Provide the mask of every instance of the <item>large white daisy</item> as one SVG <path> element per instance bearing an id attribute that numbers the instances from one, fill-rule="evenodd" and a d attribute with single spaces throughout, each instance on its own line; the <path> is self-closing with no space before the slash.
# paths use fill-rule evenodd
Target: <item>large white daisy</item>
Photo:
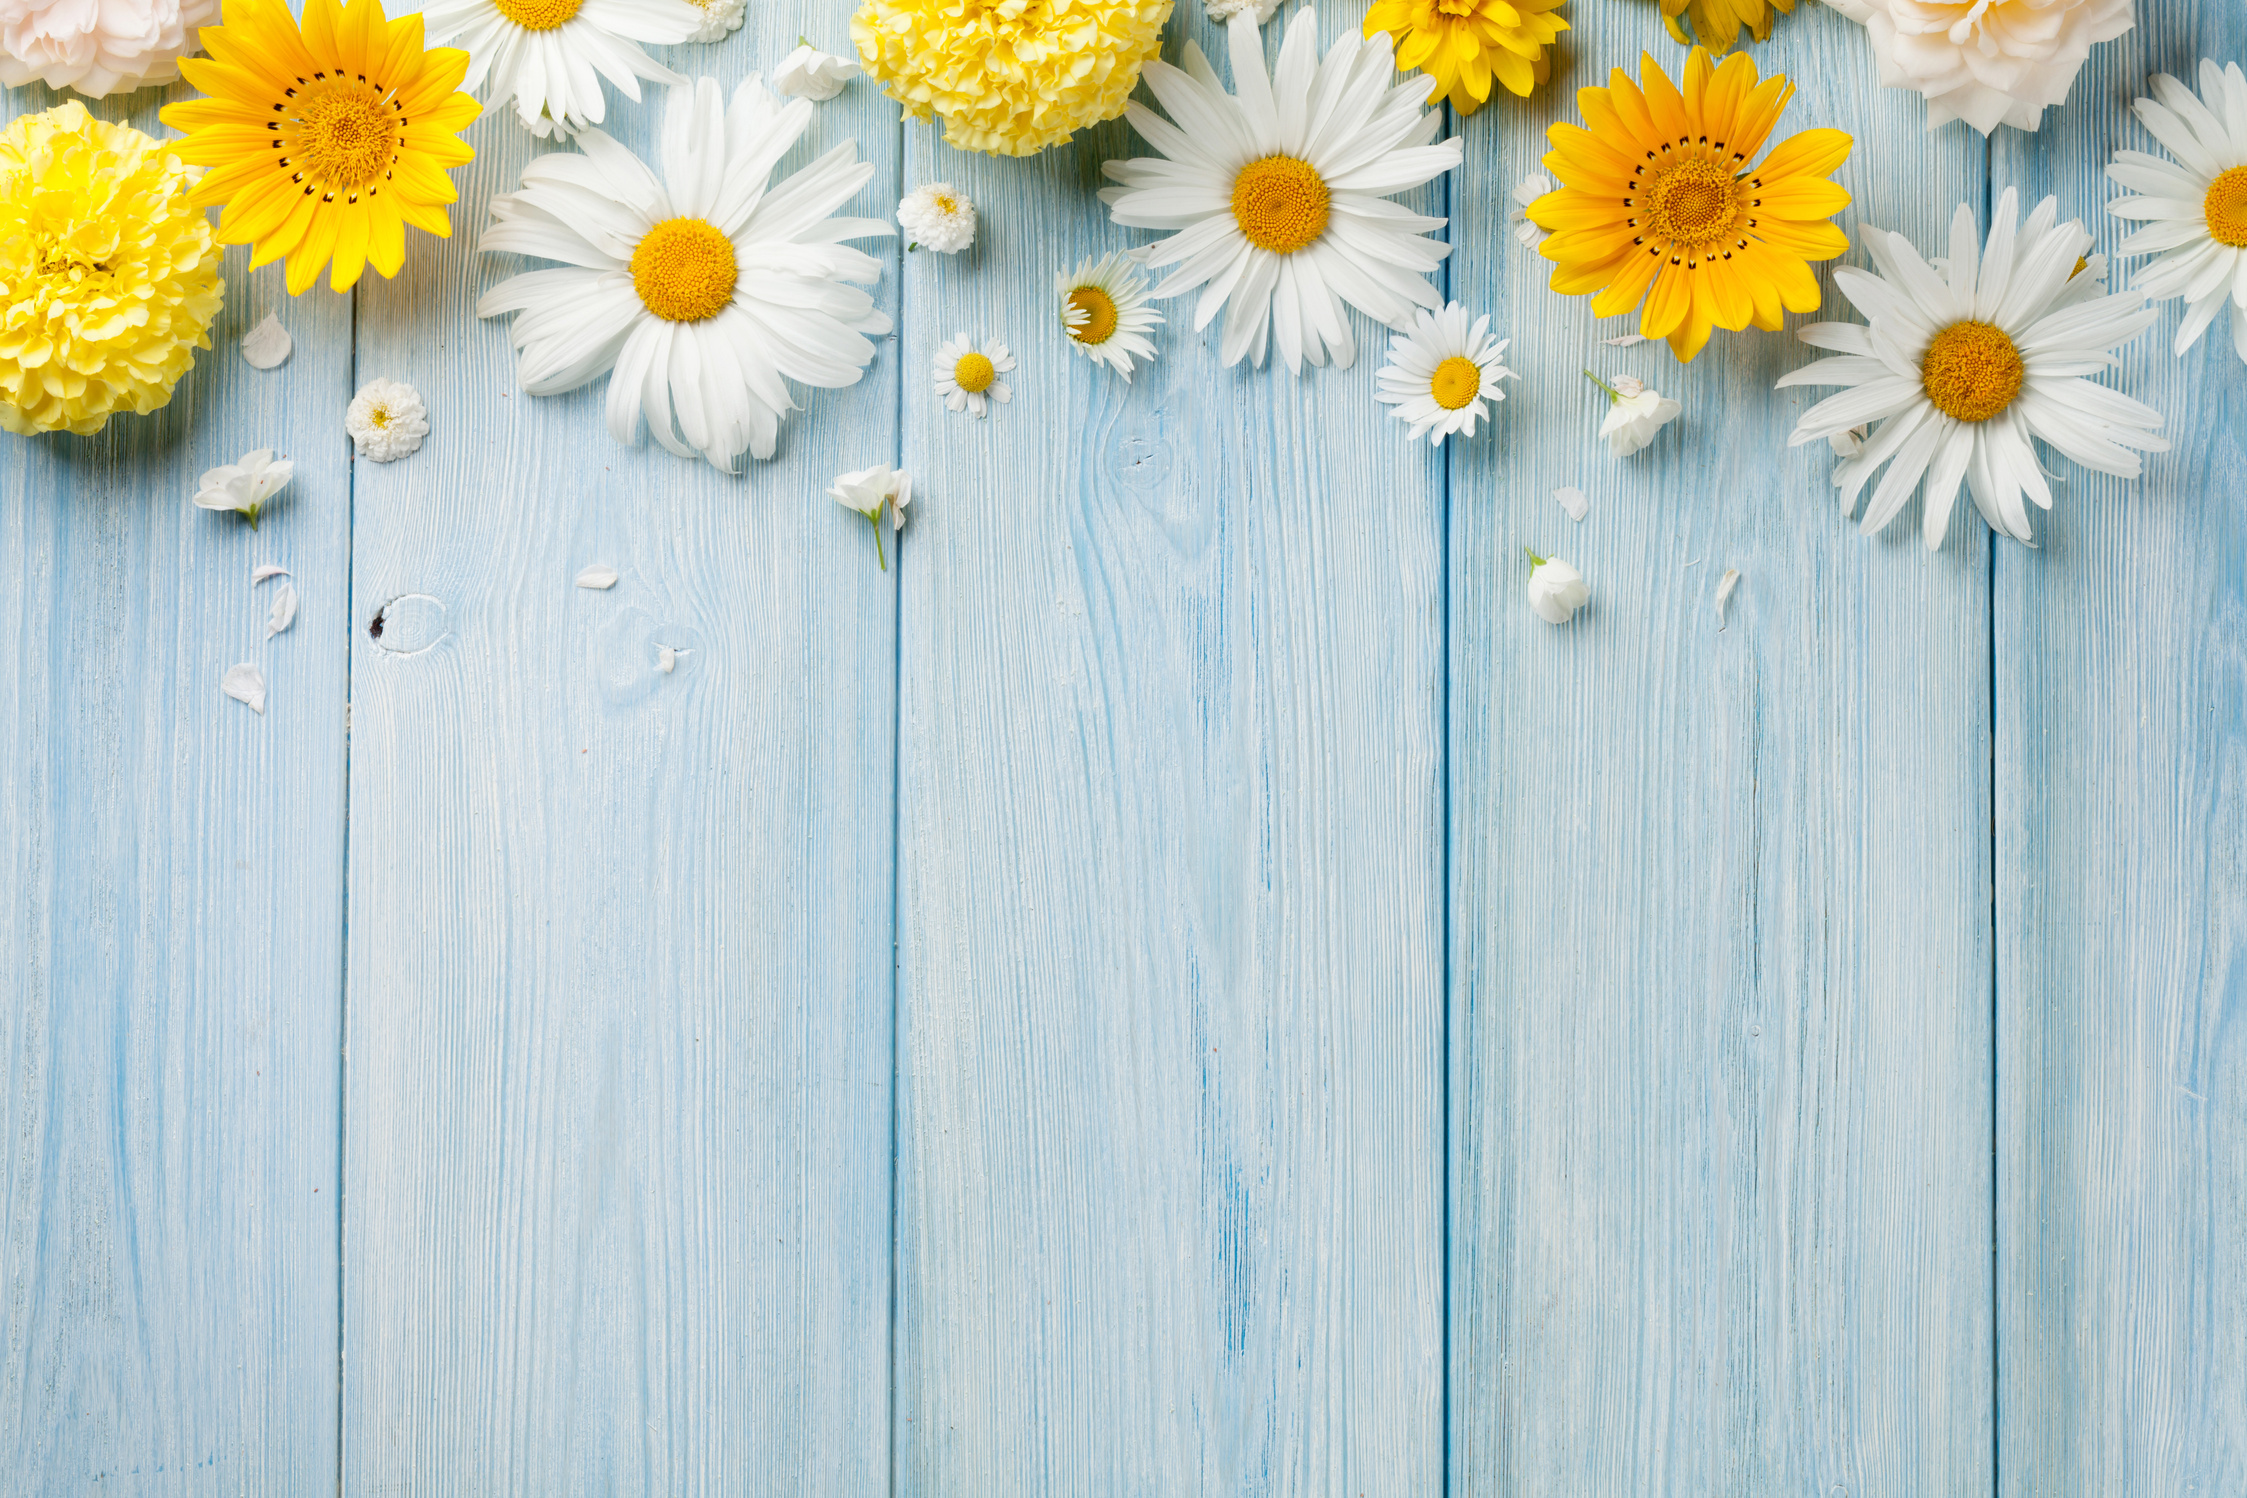
<path id="1" fill-rule="evenodd" d="M 2199 96 L 2168 74 L 2153 77 L 2157 99 L 2137 98 L 2133 107 L 2144 126 L 2177 160 L 2129 150 L 2118 151 L 2106 175 L 2137 194 L 2110 202 L 2108 213 L 2125 220 L 2150 221 L 2124 238 L 2116 252 L 2123 255 L 2159 255 L 2134 281 L 2137 288 L 2156 301 L 2183 296 L 2188 308 L 2173 345 L 2179 356 L 2194 345 L 2228 302 L 2234 351 L 2247 362 L 2247 75 L 2236 62 L 2225 68 L 2206 58 L 2201 63 Z"/>
<path id="2" fill-rule="evenodd" d="M 714 79 L 671 94 L 661 127 L 662 179 L 606 133 L 590 129 L 576 138 L 579 151 L 543 155 L 524 168 L 522 190 L 495 198 L 482 252 L 512 252 L 565 262 L 565 268 L 528 272 L 497 286 L 477 304 L 480 316 L 519 312 L 510 330 L 525 391 L 547 396 L 580 387 L 613 367 L 606 410 L 612 435 L 632 444 L 642 418 L 663 447 L 732 472 L 741 453 L 772 457 L 779 421 L 795 404 L 788 383 L 837 389 L 857 382 L 876 349 L 866 336 L 888 333 L 891 322 L 857 286 L 877 280 L 882 262 L 839 241 L 894 234 L 882 220 L 828 216 L 861 189 L 874 173 L 848 140 L 768 190 L 769 174 L 811 122 L 814 106 L 804 99 L 778 104 L 754 74 L 737 87 L 729 107 Z"/>
<path id="3" fill-rule="evenodd" d="M 1412 331 L 1392 339 L 1388 362 L 1378 371 L 1376 400 L 1393 407 L 1392 416 L 1408 424 L 1407 441 L 1427 435 L 1432 445 L 1457 432 L 1472 438 L 1477 421 L 1488 418 L 1488 403 L 1505 399 L 1500 380 L 1518 377 L 1502 361 L 1509 340 L 1491 338 L 1488 315 L 1471 318 L 1464 307 L 1454 301 L 1438 312 L 1417 309 Z"/>
<path id="4" fill-rule="evenodd" d="M 471 56 L 462 87 L 494 109 L 512 98 L 521 121 L 542 139 L 570 134 L 605 120 L 604 76 L 634 102 L 640 101 L 639 79 L 675 85 L 688 81 L 649 58 L 641 43 L 672 44 L 690 40 L 705 26 L 706 12 L 688 0 L 430 0 L 423 12 L 428 42 L 459 45 Z"/>
<path id="5" fill-rule="evenodd" d="M 1870 498 L 1861 529 L 1869 534 L 1887 525 L 1925 480 L 1923 539 L 1930 550 L 1940 545 L 1962 482 L 1990 528 L 2032 542 L 2023 494 L 2048 510 L 2053 500 L 2032 441 L 2038 439 L 2085 468 L 2129 478 L 2141 473 L 2140 451 L 2166 451 L 2159 412 L 2085 377 L 2116 363 L 2109 351 L 2148 327 L 2157 317 L 2137 291 L 2101 295 L 2085 274 L 2090 236 L 2079 222 L 2056 224 L 2056 203 L 2048 197 L 2018 226 L 2016 194 L 2008 188 L 1998 202 L 1986 247 L 1979 242 L 1973 212 L 1962 205 L 1954 216 L 1944 268 L 1938 273 L 1902 235 L 1867 226 L 1861 235 L 1881 274 L 1845 265 L 1834 272 L 1835 284 L 1870 322 L 1808 324 L 1798 331 L 1804 342 L 1841 354 L 1787 374 L 1778 386 L 1849 386 L 1803 413 L 1789 445 L 1817 441 L 1869 421 L 1874 424 L 1859 454 L 1836 463 L 1833 478 L 1846 516 L 1876 469 L 1890 465 Z"/>
<path id="6" fill-rule="evenodd" d="M 1442 305 L 1429 279 L 1450 248 L 1425 236 L 1447 221 L 1415 214 L 1388 199 L 1461 164 L 1457 139 L 1432 144 L 1442 119 L 1422 108 L 1436 84 L 1422 73 L 1393 88 L 1394 60 L 1388 35 L 1345 35 L 1319 60 L 1315 11 L 1305 7 L 1287 25 L 1275 74 L 1268 75 L 1254 13 L 1238 11 L 1226 25 L 1236 93 L 1227 92 L 1198 46 L 1186 46 L 1183 69 L 1150 60 L 1142 76 L 1171 120 L 1134 101 L 1126 117 L 1162 157 L 1106 162 L 1103 170 L 1120 185 L 1101 190 L 1118 225 L 1179 231 L 1150 247 L 1149 267 L 1174 267 L 1151 294 L 1164 299 L 1201 288 L 1193 326 L 1204 328 L 1225 307 L 1222 361 L 1263 363 L 1271 340 L 1288 366 L 1354 363 L 1357 348 L 1343 301 L 1399 331 L 1409 326 L 1414 309 Z"/>

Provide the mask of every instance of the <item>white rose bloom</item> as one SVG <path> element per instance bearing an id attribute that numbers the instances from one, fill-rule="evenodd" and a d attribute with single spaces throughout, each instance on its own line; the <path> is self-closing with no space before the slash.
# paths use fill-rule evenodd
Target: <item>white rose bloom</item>
<path id="1" fill-rule="evenodd" d="M 849 81 L 861 75 L 862 70 L 858 63 L 819 50 L 807 45 L 800 45 L 781 62 L 773 77 L 774 90 L 783 95 L 821 101 L 830 100 L 838 95 Z"/>
<path id="2" fill-rule="evenodd" d="M 258 449 L 243 456 L 237 463 L 218 466 L 203 473 L 191 498 L 194 505 L 208 510 L 240 512 L 256 528 L 263 505 L 293 477 L 293 463 L 286 459 L 276 459 L 270 449 Z"/>
<path id="3" fill-rule="evenodd" d="M 0 83 L 19 88 L 38 81 L 53 89 L 72 88 L 91 99 L 126 93 L 178 78 L 178 59 L 199 50 L 198 29 L 220 20 L 220 0 L 0 0 Z"/>
<path id="4" fill-rule="evenodd" d="M 1557 558 L 1539 558 L 1532 551 L 1529 556 L 1533 566 L 1528 588 L 1528 599 L 1531 609 L 1544 621 L 1556 625 L 1566 623 L 1588 601 L 1590 590 L 1579 572 L 1566 562 Z"/>
<path id="5" fill-rule="evenodd" d="M 901 200 L 896 217 L 906 233 L 909 249 L 916 246 L 944 253 L 956 253 L 972 245 L 979 221 L 973 202 L 946 183 L 930 183 L 914 190 Z"/>
<path id="6" fill-rule="evenodd" d="M 429 429 L 426 408 L 413 386 L 379 377 L 361 388 L 347 409 L 346 428 L 354 442 L 357 456 L 388 463 L 417 451 Z"/>
<path id="7" fill-rule="evenodd" d="M 1682 405 L 1678 402 L 1661 396 L 1630 376 L 1619 376 L 1611 386 L 1586 370 L 1586 374 L 1608 394 L 1612 404 L 1599 432 L 1617 458 L 1627 456 L 1646 447 L 1662 427 L 1682 413 Z"/>
<path id="8" fill-rule="evenodd" d="M 2134 25 L 2131 0 L 1891 0 L 1828 0 L 1834 7 L 1866 28 L 1882 86 L 1916 91 L 1926 96 L 1930 129 L 1961 118 L 1986 135 L 2001 125 L 2036 131 L 2044 109 L 2062 104 L 2092 45 L 2123 35 Z"/>

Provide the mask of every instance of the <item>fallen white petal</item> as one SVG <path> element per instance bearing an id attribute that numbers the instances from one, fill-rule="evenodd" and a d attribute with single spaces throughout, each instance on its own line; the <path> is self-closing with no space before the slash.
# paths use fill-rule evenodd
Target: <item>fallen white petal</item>
<path id="1" fill-rule="evenodd" d="M 252 577 L 253 587 L 276 576 L 289 576 L 288 569 L 272 564 L 265 564 L 254 569 Z"/>
<path id="2" fill-rule="evenodd" d="M 661 672 L 669 674 L 674 672 L 677 659 L 677 651 L 672 647 L 666 645 L 659 648 L 658 663 L 658 668 Z"/>
<path id="3" fill-rule="evenodd" d="M 294 621 L 298 608 L 298 595 L 291 582 L 283 581 L 277 589 L 269 612 L 267 635 L 268 639 L 290 628 Z"/>
<path id="4" fill-rule="evenodd" d="M 1610 347 L 1630 347 L 1647 341 L 1643 334 L 1627 334 L 1602 340 L 1603 344 Z"/>
<path id="5" fill-rule="evenodd" d="M 1554 497 L 1573 521 L 1582 522 L 1588 510 L 1588 497 L 1579 489 L 1572 486 L 1554 490 Z"/>
<path id="6" fill-rule="evenodd" d="M 1737 569 L 1727 569 L 1721 578 L 1716 591 L 1715 600 L 1716 611 L 1720 622 L 1720 633 L 1727 627 L 1725 618 L 1729 600 L 1738 583 L 1740 574 Z"/>
<path id="7" fill-rule="evenodd" d="M 274 314 L 270 313 L 243 337 L 240 344 L 246 362 L 261 370 L 273 369 L 285 361 L 293 351 L 293 339 Z"/>
<path id="8" fill-rule="evenodd" d="M 621 576 L 615 568 L 602 564 L 592 564 L 582 570 L 575 579 L 575 585 L 580 588 L 603 590 L 613 587 Z"/>
<path id="9" fill-rule="evenodd" d="M 235 665 L 226 671 L 222 678 L 221 689 L 224 694 L 245 704 L 261 715 L 265 710 L 266 682 L 256 664 L 244 663 Z"/>

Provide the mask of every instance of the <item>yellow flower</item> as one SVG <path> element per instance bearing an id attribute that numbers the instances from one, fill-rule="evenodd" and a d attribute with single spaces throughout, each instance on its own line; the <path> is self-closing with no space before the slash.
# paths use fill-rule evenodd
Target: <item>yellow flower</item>
<path id="1" fill-rule="evenodd" d="M 1552 232 L 1539 251 L 1557 264 L 1550 287 L 1566 296 L 1596 292 L 1594 316 L 1620 316 L 1645 301 L 1640 330 L 1647 338 L 1667 338 L 1680 361 L 1695 357 L 1715 327 L 1779 329 L 1783 311 L 1808 312 L 1820 306 L 1820 289 L 1806 262 L 1836 258 L 1849 249 L 1845 234 L 1826 220 L 1852 201 L 1847 191 L 1825 178 L 1848 157 L 1852 137 L 1835 129 L 1811 129 L 1784 140 L 1756 167 L 1747 163 L 1763 146 L 1794 90 L 1783 74 L 1758 84 L 1756 68 L 1743 52 L 1715 65 L 1708 52 L 1696 47 L 1687 57 L 1682 94 L 1650 55 L 1642 55 L 1643 90 L 1616 68 L 1607 88 L 1583 88 L 1577 98 L 1589 129 L 1566 123 L 1551 125 L 1545 166 L 1564 185 L 1531 203 L 1527 216 Z"/>
<path id="2" fill-rule="evenodd" d="M 139 130 L 95 120 L 76 101 L 16 119 L 0 136 L 0 425 L 10 432 L 97 432 L 118 410 L 146 413 L 166 405 L 197 348 L 209 348 L 208 330 L 223 301 L 222 256 L 206 217 L 187 200 L 192 175 L 176 156 Z"/>
<path id="3" fill-rule="evenodd" d="M 1145 61 L 1156 53 L 1173 0 L 866 0 L 851 20 L 851 35 L 865 69 L 912 118 L 927 119 L 932 111 L 946 117 L 946 141 L 957 148 L 1003 155 L 1030 155 L 1065 140 L 1077 129 L 1121 115 Z"/>
<path id="4" fill-rule="evenodd" d="M 1742 24 L 1748 27 L 1754 41 L 1767 40 L 1774 18 L 1772 9 L 1792 14 L 1793 0 L 1718 0 L 1658 0 L 1670 36 L 1681 45 L 1692 45 L 1695 40 L 1720 55 L 1733 48 Z M 1690 37 L 1678 19 L 1682 16 L 1689 18 L 1695 34 Z"/>
<path id="5" fill-rule="evenodd" d="M 211 58 L 182 60 L 184 76 L 210 96 L 165 106 L 162 121 L 189 134 L 177 145 L 183 160 L 212 168 L 193 195 L 197 206 L 225 204 L 217 235 L 222 243 L 254 245 L 251 269 L 287 256 L 287 286 L 292 295 L 308 289 L 331 259 L 330 286 L 339 292 L 356 284 L 366 264 L 391 277 L 402 265 L 404 224 L 448 237 L 447 205 L 458 197 L 444 169 L 468 162 L 474 154 L 455 134 L 481 112 L 475 99 L 456 91 L 470 57 L 456 48 L 423 50 L 421 15 L 387 21 L 379 0 L 305 0 L 302 30 L 282 0 L 228 0 L 225 25 L 203 29 L 201 39 Z"/>
<path id="6" fill-rule="evenodd" d="M 1375 0 L 1364 21 L 1364 35 L 1387 31 L 1394 40 L 1399 71 L 1421 70 L 1433 77 L 1453 108 L 1464 115 L 1474 113 L 1490 98 L 1494 80 L 1515 95 L 1526 97 L 1549 77 L 1548 47 L 1569 24 L 1553 13 L 1564 0 L 1380 0 Z"/>

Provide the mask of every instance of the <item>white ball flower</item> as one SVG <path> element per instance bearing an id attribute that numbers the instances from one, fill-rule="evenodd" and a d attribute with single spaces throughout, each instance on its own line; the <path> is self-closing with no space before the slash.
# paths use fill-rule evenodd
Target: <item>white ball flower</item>
<path id="1" fill-rule="evenodd" d="M 722 40 L 743 25 L 746 9 L 746 0 L 692 0 L 704 14 L 703 25 L 686 39 L 690 43 L 706 44 Z"/>
<path id="2" fill-rule="evenodd" d="M 969 247 L 974 241 L 978 220 L 974 205 L 964 194 L 956 192 L 948 183 L 928 183 L 902 198 L 896 217 L 906 233 L 909 248 L 925 248 L 944 253 L 956 253 Z"/>
<path id="3" fill-rule="evenodd" d="M 178 59 L 199 49 L 198 29 L 220 19 L 220 0 L 0 0 L 0 83 L 19 88 L 38 81 L 53 89 L 72 88 L 91 99 L 126 93 L 178 78 Z"/>
<path id="4" fill-rule="evenodd" d="M 773 87 L 779 94 L 819 101 L 830 100 L 840 94 L 847 83 L 863 73 L 858 63 L 819 50 L 807 44 L 801 44 L 784 59 L 774 73 Z"/>
<path id="5" fill-rule="evenodd" d="M 1528 586 L 1528 601 L 1533 611 L 1548 624 L 1565 624 L 1589 599 L 1590 590 L 1579 572 L 1569 564 L 1557 558 L 1542 558 L 1529 551 L 1529 557 L 1533 567 Z"/>
<path id="6" fill-rule="evenodd" d="M 1204 0 L 1204 9 L 1209 20 L 1222 26 L 1238 13 L 1252 13 L 1259 27 L 1270 20 L 1281 0 Z"/>
<path id="7" fill-rule="evenodd" d="M 1828 0 L 1834 7 L 1866 28 L 1882 86 L 1916 91 L 1927 97 L 1930 128 L 1962 118 L 1986 136 L 2001 124 L 2033 132 L 2039 126 L 2043 109 L 2062 104 L 2092 45 L 2123 35 L 2134 25 L 2130 0 L 1870 0 Z"/>
<path id="8" fill-rule="evenodd" d="M 1648 446 L 1661 428 L 1682 413 L 1680 402 L 1660 396 L 1631 376 L 1618 376 L 1611 386 L 1586 369 L 1585 374 L 1610 397 L 1611 409 L 1601 426 L 1599 435 L 1608 442 L 1612 454 L 1617 457 L 1628 456 Z"/>
<path id="9" fill-rule="evenodd" d="M 239 512 L 256 528 L 263 505 L 292 479 L 293 463 L 286 459 L 276 459 L 270 449 L 258 449 L 244 455 L 237 463 L 218 466 L 203 473 L 191 498 L 194 505 L 207 510 Z"/>
<path id="10" fill-rule="evenodd" d="M 357 456 L 388 463 L 417 451 L 429 429 L 426 408 L 414 386 L 378 377 L 361 388 L 347 410 L 346 427 L 354 442 Z"/>

